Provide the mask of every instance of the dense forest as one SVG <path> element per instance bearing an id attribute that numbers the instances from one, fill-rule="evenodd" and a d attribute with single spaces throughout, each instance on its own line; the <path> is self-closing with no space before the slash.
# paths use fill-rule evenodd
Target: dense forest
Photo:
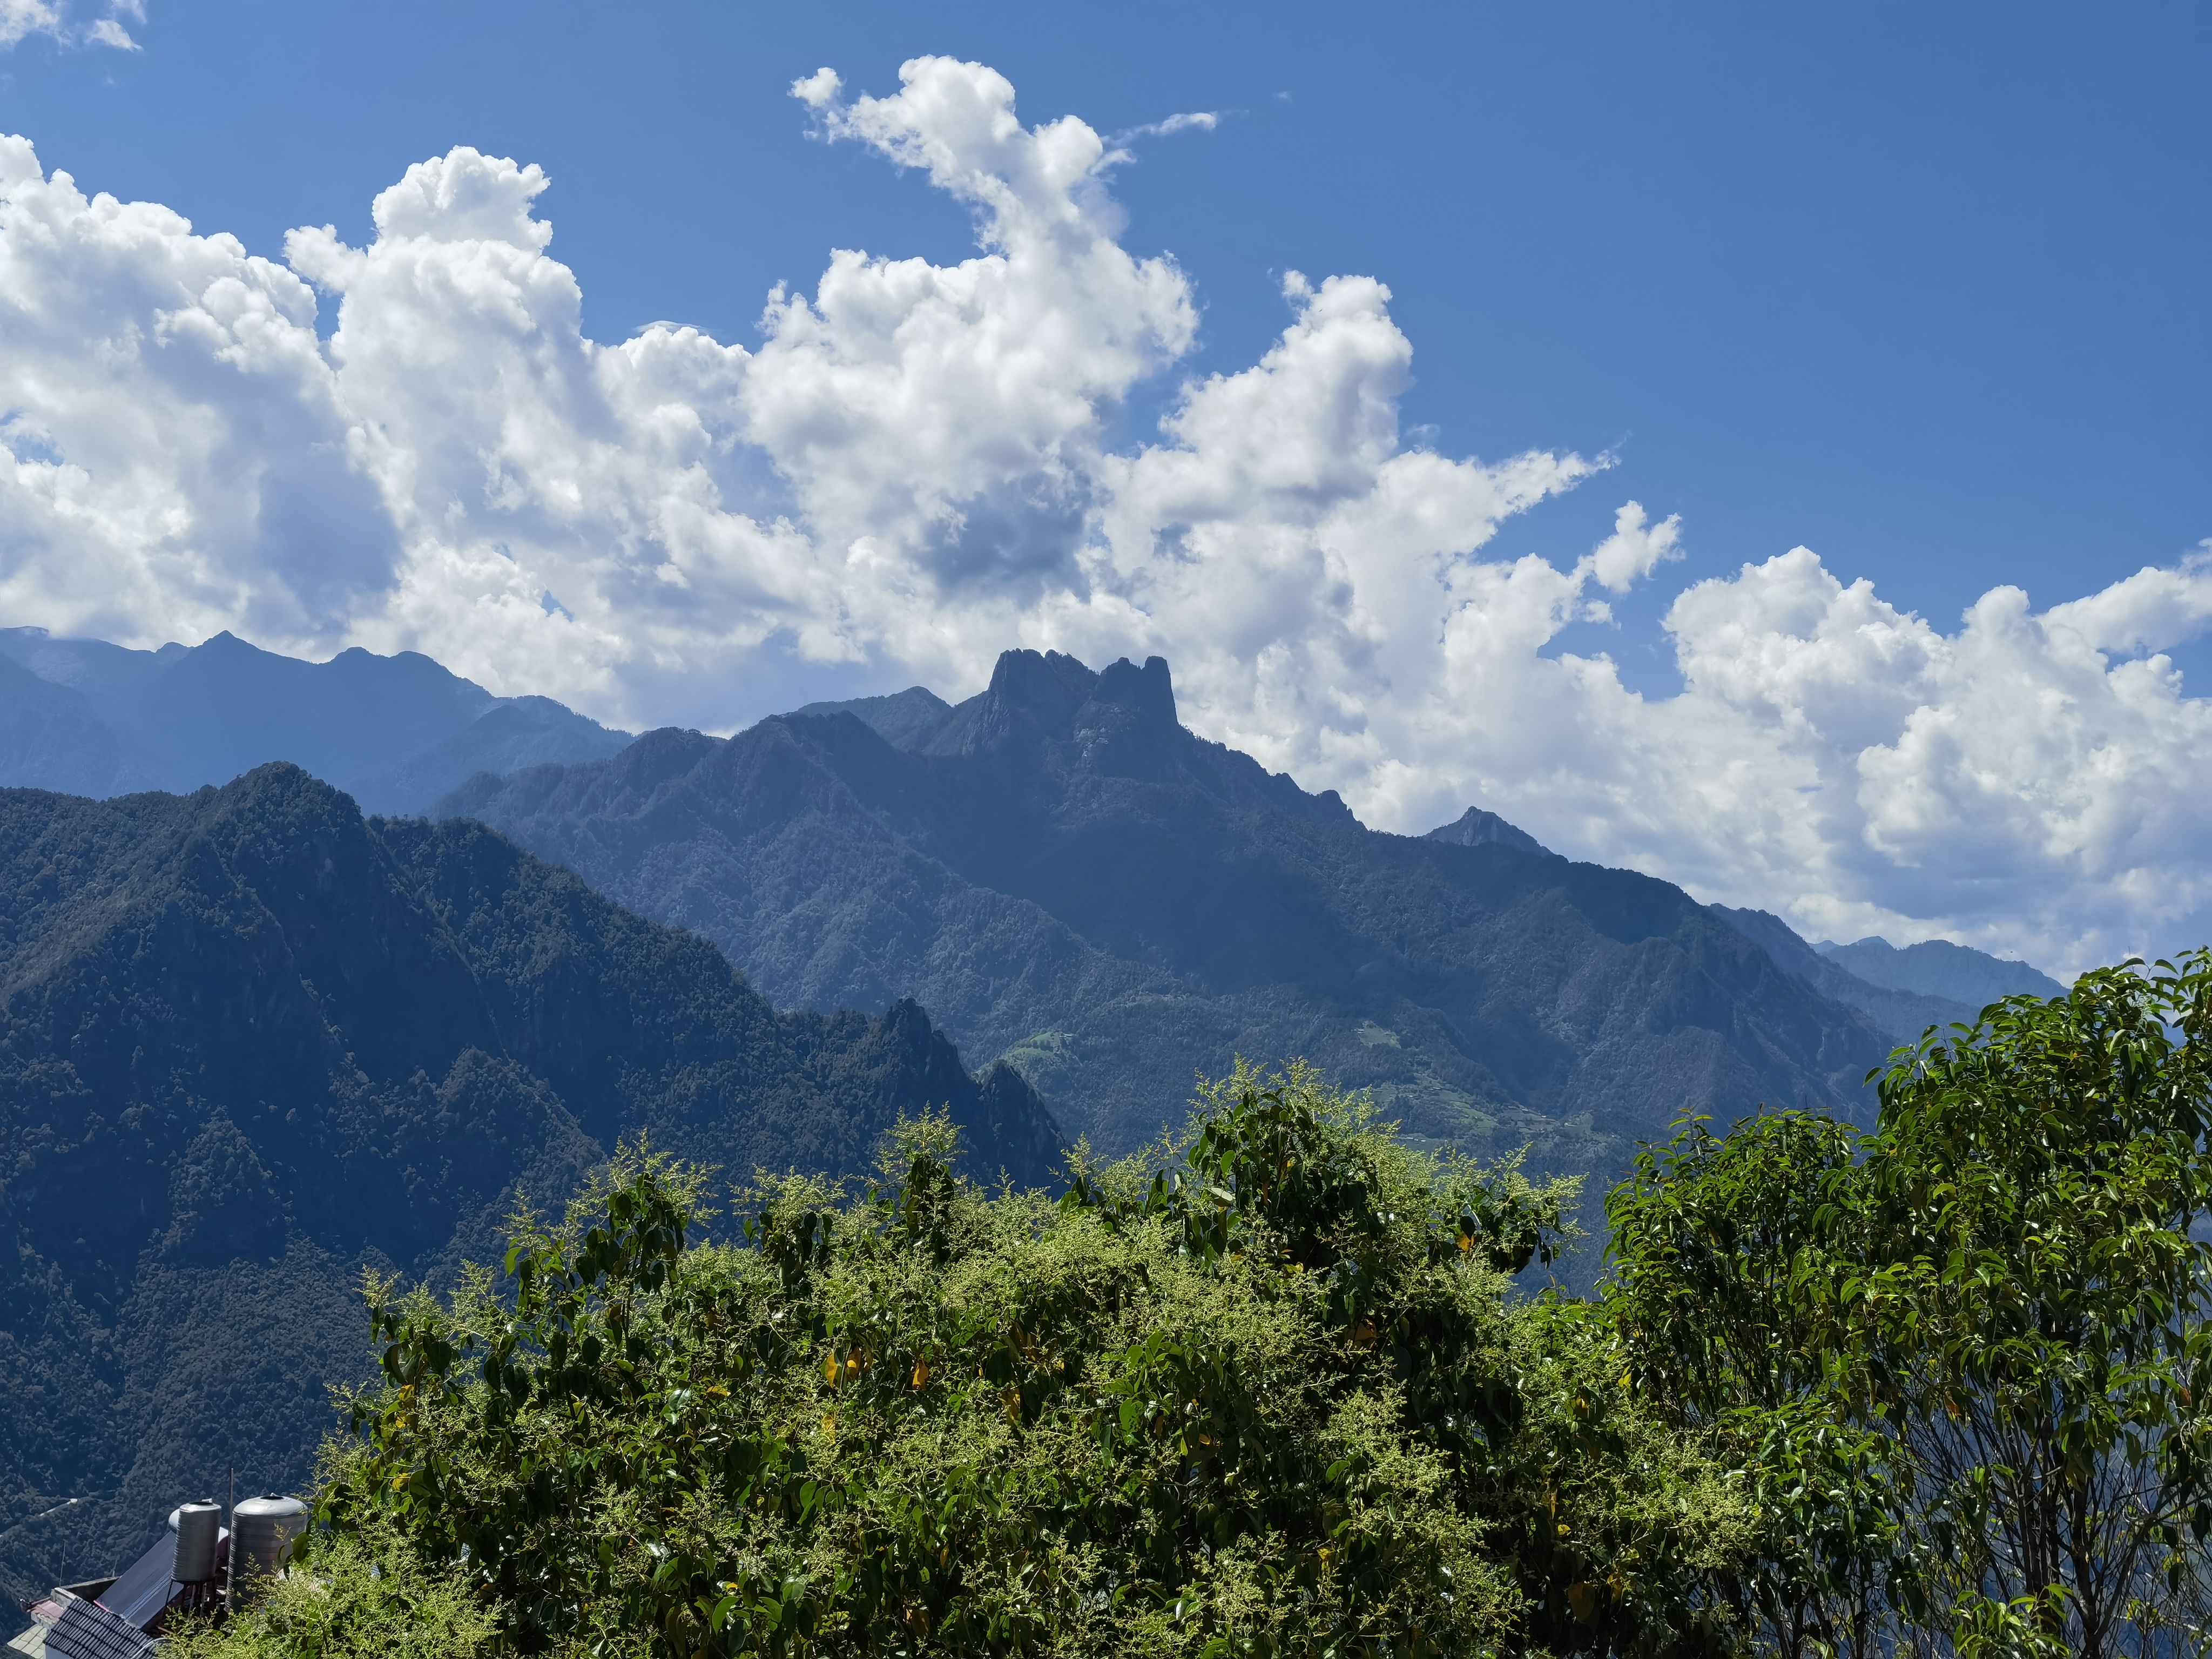
<path id="1" fill-rule="evenodd" d="M 1872 1129 L 1800 1111 L 1678 1125 L 1605 1200 L 1608 1274 L 1589 1298 L 1521 1292 L 1568 1230 L 1569 1187 L 1416 1151 L 1310 1071 L 1238 1072 L 1206 1091 L 1187 1136 L 1110 1164 L 1078 1153 L 1064 1192 L 982 1188 L 958 1174 L 943 1118 L 908 1119 L 863 1184 L 795 1177 L 738 1193 L 738 1236 L 700 1243 L 720 1196 L 706 1170 L 630 1146 L 559 1217 L 522 1217 L 502 1260 L 444 1297 L 375 1279 L 368 1297 L 382 1364 L 328 1446 L 304 1568 L 225 1630 L 184 1633 L 185 1654 L 1074 1655 L 2166 1655 L 2203 1650 L 2212 1486 L 2206 1299 L 2212 1291 L 2212 955 L 2091 973 L 2063 998 L 2014 997 L 1891 1058 Z"/>
<path id="2" fill-rule="evenodd" d="M 325 1385 L 366 1376 L 374 1364 L 353 1292 L 364 1268 L 445 1279 L 465 1257 L 495 1258 L 501 1221 L 523 1194 L 556 1205 L 626 1137 L 730 1168 L 858 1171 L 900 1115 L 950 1105 L 984 1176 L 1043 1182 L 1060 1163 L 1060 1133 L 1032 1092 L 1009 1070 L 971 1078 L 952 1048 L 910 1004 L 875 1017 L 778 1012 L 708 943 L 635 916 L 477 824 L 365 818 L 346 794 L 282 764 L 188 796 L 142 794 L 101 802 L 38 791 L 0 790 L 0 1588 L 15 1601 L 128 1563 L 177 1501 L 220 1488 L 230 1468 L 249 1493 L 304 1481 L 328 1419 Z"/>

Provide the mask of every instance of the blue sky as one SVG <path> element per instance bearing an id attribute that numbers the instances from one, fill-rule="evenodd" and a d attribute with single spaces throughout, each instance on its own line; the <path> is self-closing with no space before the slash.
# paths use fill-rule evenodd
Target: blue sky
<path id="1" fill-rule="evenodd" d="M 726 6 L 0 0 L 0 158 L 1 620 L 148 643 L 231 629 L 278 650 L 422 649 L 501 691 L 544 691 L 613 723 L 730 728 L 779 707 L 920 682 L 962 696 L 1011 644 L 1171 658 L 1187 721 L 1404 830 L 1492 805 L 1564 851 L 1666 874 L 1704 897 L 1777 909 L 1812 936 L 1958 937 L 2064 967 L 2212 934 L 2212 6 Z"/>
<path id="2" fill-rule="evenodd" d="M 1382 277 L 1417 355 L 1404 415 L 1452 451 L 1494 457 L 1535 445 L 1619 454 L 1618 485 L 1685 522 L 1685 579 L 1809 544 L 1834 568 L 1945 624 L 1990 585 L 2014 581 L 2045 603 L 2181 554 L 2212 531 L 2212 9 L 2203 5 L 707 5 L 152 3 L 132 53 L 26 40 L 0 81 L 0 121 L 90 189 L 162 202 L 273 257 L 289 227 L 328 222 L 360 240 L 370 198 L 411 162 L 462 143 L 545 167 L 556 256 L 579 273 L 597 339 L 668 318 L 748 342 L 770 284 L 811 283 L 831 245 L 951 260 L 968 251 L 967 214 L 859 151 L 811 142 L 785 88 L 823 63 L 881 93 L 904 58 L 927 51 L 988 61 L 1014 82 L 1029 122 L 1073 111 L 1106 131 L 1194 109 L 1224 112 L 1219 128 L 1149 141 L 1116 180 L 1134 251 L 1172 250 L 1205 307 L 1197 369 L 1249 363 L 1285 320 L 1273 273 L 1358 271 Z M 1572 557 L 1611 507 L 1590 494 L 1515 526 L 1510 544 Z M 1668 668 L 1649 637 L 1612 642 L 1632 680 Z M 1624 617 L 1656 615 L 1666 590 L 1652 589 Z"/>

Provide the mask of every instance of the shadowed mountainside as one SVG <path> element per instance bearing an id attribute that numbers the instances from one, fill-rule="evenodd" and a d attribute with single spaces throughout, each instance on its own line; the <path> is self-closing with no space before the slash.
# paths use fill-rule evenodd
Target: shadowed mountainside
<path id="1" fill-rule="evenodd" d="M 1410 838 L 1366 830 L 1333 793 L 1317 796 L 1178 725 L 1167 664 L 1117 662 L 1099 673 L 1067 657 L 1010 652 L 984 692 L 951 710 L 912 695 L 768 720 L 726 741 L 674 730 L 653 732 L 611 761 L 476 779 L 440 804 L 440 813 L 482 818 L 642 912 L 711 937 L 773 998 L 791 1006 L 881 1006 L 911 996 L 973 1056 L 1002 1055 L 1042 1090 L 1062 1124 L 1111 1152 L 1134 1146 L 1174 1115 L 1195 1070 L 1225 1071 L 1232 1057 L 1306 1056 L 1347 1086 L 1369 1086 L 1415 1136 L 1498 1152 L 1534 1139 L 1543 1165 L 1607 1174 L 1686 1105 L 1725 1116 L 1771 1103 L 1862 1111 L 1861 1079 L 1889 1044 L 1868 1020 L 1778 968 L 1766 951 L 1668 883 L 1552 856 L 1515 832 Z"/>
<path id="2" fill-rule="evenodd" d="M 0 790 L 0 1588 L 21 1595 L 133 1556 L 163 1510 L 238 1473 L 242 1493 L 296 1486 L 332 1421 L 325 1384 L 362 1376 L 369 1357 L 356 1283 L 365 1267 L 417 1277 L 495 1257 L 500 1223 L 524 1193 L 556 1206 L 619 1138 L 648 1132 L 654 1145 L 749 1178 L 755 1167 L 856 1171 L 897 1115 L 949 1102 L 981 1172 L 1045 1182 L 1058 1158 L 1058 1132 L 1031 1090 L 1007 1067 L 977 1080 L 912 1002 L 876 1014 L 778 1013 L 704 940 L 639 918 L 478 824 L 363 819 L 349 798 L 289 766 L 270 766 L 219 790 L 94 801 L 38 791 Z M 27 1523 L 71 1497 L 92 1499 Z"/>

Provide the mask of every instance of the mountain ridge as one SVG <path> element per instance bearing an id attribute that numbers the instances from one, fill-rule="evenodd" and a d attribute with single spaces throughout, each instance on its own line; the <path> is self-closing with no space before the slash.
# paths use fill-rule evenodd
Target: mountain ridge
<path id="1" fill-rule="evenodd" d="M 1847 945 L 1823 940 L 1810 948 L 1863 981 L 1883 988 L 1913 994 L 1942 997 L 1969 1003 L 1978 1009 L 2008 994 L 2024 994 L 2049 997 L 2063 994 L 2065 987 L 2027 963 L 1992 956 L 1948 940 L 1929 940 L 1899 948 L 1878 937 L 1866 937 Z"/>
<path id="2" fill-rule="evenodd" d="M 501 698 L 416 652 L 380 657 L 355 647 L 321 664 L 264 651 L 225 631 L 198 646 L 137 651 L 94 640 L 54 639 L 40 629 L 0 629 L 0 786 L 50 787 L 98 798 L 153 789 L 177 793 L 225 783 L 261 764 L 289 760 L 349 790 L 372 811 L 416 812 L 477 771 L 604 757 L 630 740 L 544 697 Z"/>
<path id="3" fill-rule="evenodd" d="M 854 1174 L 898 1115 L 948 1103 L 981 1175 L 1048 1182 L 1060 1153 L 1058 1126 L 1011 1067 L 970 1074 L 951 1044 L 909 1000 L 877 1012 L 778 1013 L 708 940 L 641 919 L 478 823 L 363 818 L 348 796 L 281 764 L 185 797 L 146 793 L 102 802 L 46 792 L 0 789 L 0 1513 L 16 1518 L 95 1495 L 0 1546 L 0 1578 L 12 1593 L 40 1591 L 78 1565 L 135 1553 L 134 1528 L 231 1462 L 248 1492 L 297 1485 L 330 1421 L 323 1384 L 363 1375 L 368 1336 L 354 1285 L 363 1270 L 435 1277 L 497 1255 L 501 1220 L 526 1194 L 557 1205 L 621 1139 L 639 1137 L 744 1181 L 758 1167 Z"/>
<path id="4" fill-rule="evenodd" d="M 1785 971 L 1796 975 L 1824 995 L 1859 1011 L 1898 1044 L 1911 1044 L 1929 1027 L 1973 1023 L 1982 1005 L 1870 982 L 1858 976 L 1810 944 L 1771 913 L 1714 904 L 1708 908 L 1761 946 Z"/>
<path id="5" fill-rule="evenodd" d="M 982 693 L 890 741 L 851 705 L 769 718 L 726 740 L 674 731 L 650 733 L 612 760 L 472 780 L 437 805 L 438 814 L 483 818 L 641 910 L 714 937 L 775 1000 L 802 1006 L 912 994 L 971 1053 L 1021 1066 L 1066 1126 L 1117 1152 L 1150 1135 L 1197 1070 L 1302 1054 L 1349 1086 L 1366 1086 L 1419 1137 L 1499 1152 L 1533 1137 L 1553 1166 L 1609 1170 L 1685 1105 L 1747 1112 L 1764 1101 L 1863 1112 L 1858 1080 L 1888 1044 L 1863 1015 L 1822 996 L 1675 887 L 1491 839 L 1470 845 L 1367 830 L 1342 803 L 1180 726 L 1167 663 L 1119 661 L 1097 672 L 1058 653 L 1008 652 Z"/>

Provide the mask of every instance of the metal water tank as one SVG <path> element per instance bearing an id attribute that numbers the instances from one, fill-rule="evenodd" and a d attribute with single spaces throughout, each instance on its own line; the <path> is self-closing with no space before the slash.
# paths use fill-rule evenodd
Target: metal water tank
<path id="1" fill-rule="evenodd" d="M 210 1500 L 184 1504 L 170 1516 L 170 1528 L 175 1534 L 174 1564 L 172 1574 L 173 1583 L 194 1586 L 211 1582 L 217 1577 L 217 1547 L 222 1532 L 222 1506 Z"/>
<path id="2" fill-rule="evenodd" d="M 297 1498 L 272 1494 L 240 1501 L 233 1510 L 230 1582 L 234 1604 L 240 1592 L 251 1592 L 254 1579 L 272 1576 L 283 1569 L 292 1546 L 307 1525 L 307 1513 L 305 1504 Z"/>

